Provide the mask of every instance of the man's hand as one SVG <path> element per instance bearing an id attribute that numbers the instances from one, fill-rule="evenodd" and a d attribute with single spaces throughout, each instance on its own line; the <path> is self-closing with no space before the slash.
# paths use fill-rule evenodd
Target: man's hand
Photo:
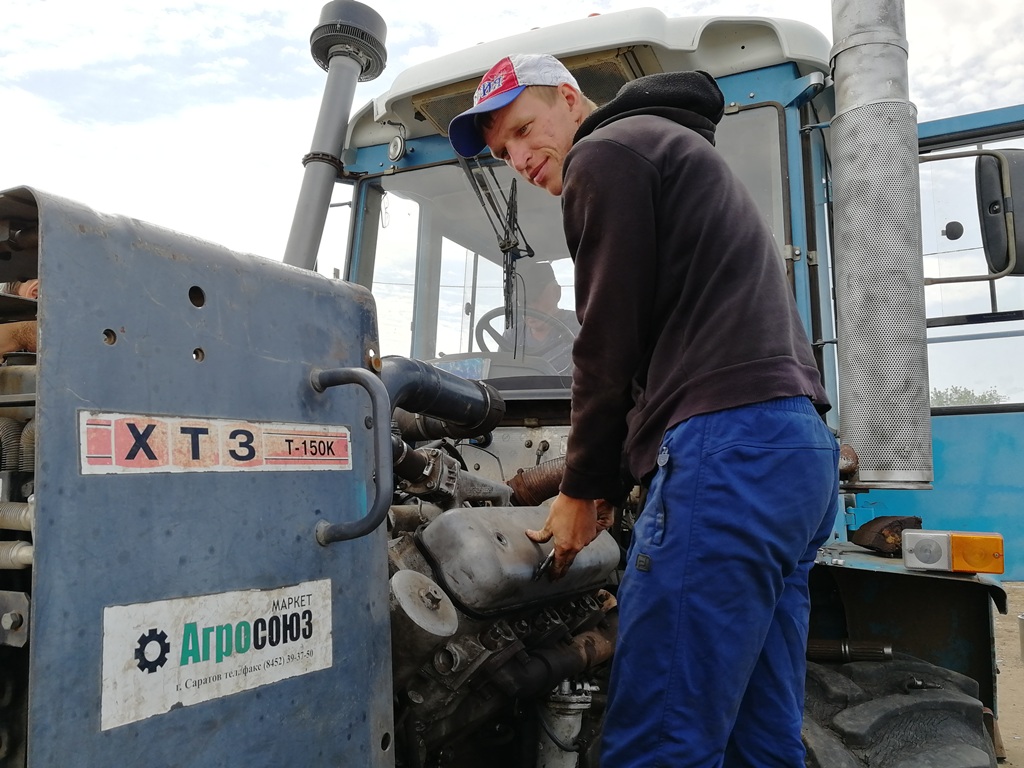
<path id="1" fill-rule="evenodd" d="M 578 553 L 603 531 L 611 527 L 614 519 L 614 508 L 607 501 L 575 498 L 560 493 L 552 503 L 544 527 L 539 530 L 527 530 L 526 534 L 533 542 L 544 543 L 554 538 L 555 558 L 549 573 L 552 580 L 558 579 L 565 575 Z"/>

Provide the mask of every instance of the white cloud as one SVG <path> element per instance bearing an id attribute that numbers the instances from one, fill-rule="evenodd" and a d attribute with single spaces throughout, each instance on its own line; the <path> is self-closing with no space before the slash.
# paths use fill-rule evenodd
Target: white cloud
<path id="1" fill-rule="evenodd" d="M 147 64 L 137 63 L 131 65 L 114 68 L 109 74 L 111 78 L 124 81 L 137 79 L 141 77 L 152 75 L 156 73 L 154 67 Z"/>
<path id="2" fill-rule="evenodd" d="M 318 99 L 278 102 L 254 99 L 187 109 L 173 116 L 129 125 L 69 122 L 49 103 L 17 89 L 0 89 L 0 100 L 22 117 L 23 134 L 11 137 L 16 144 L 32 150 L 7 154 L 0 186 L 29 185 L 82 202 L 101 211 L 143 219 L 245 251 L 276 258 L 282 254 L 302 173 L 301 158 L 308 147 L 319 106 Z"/>
<path id="3" fill-rule="evenodd" d="M 130 60 L 143 56 L 176 56 L 186 49 L 216 51 L 246 45 L 268 36 L 280 37 L 285 40 L 303 39 L 317 19 L 306 17 L 311 5 L 282 4 L 273 0 L 214 0 L 196 3 L 191 0 L 163 0 L 141 3 L 134 0 L 105 0 L 99 13 L 95 5 L 74 0 L 7 0 L 0 26 L 4 44 L 0 62 L 0 78 L 8 82 L 34 72 L 61 70 Z"/>
<path id="4" fill-rule="evenodd" d="M 0 188 L 30 183 L 109 212 L 123 213 L 214 240 L 237 249 L 277 257 L 283 250 L 302 173 L 301 158 L 309 148 L 326 76 L 312 61 L 307 43 L 324 3 L 316 0 L 285 4 L 277 0 L 105 0 L 101 11 L 79 0 L 7 0 L 0 22 L 0 103 L 4 103 L 6 158 L 0 173 Z M 1021 26 L 1017 4 L 980 0 L 972 4 L 967 22 L 960 0 L 906 0 L 912 96 L 923 119 L 1017 103 L 1024 74 L 1024 55 L 1016 45 L 999 43 Z M 635 7 L 637 0 L 592 0 L 583 4 L 525 0 L 491 12 L 467 0 L 426 5 L 420 0 L 368 0 L 387 23 L 388 68 L 378 80 L 357 86 L 355 108 L 387 88 L 399 69 L 476 43 L 584 16 Z M 783 16 L 803 20 L 830 34 L 831 13 L 826 0 L 689 0 L 671 5 L 670 14 Z"/>
<path id="5" fill-rule="evenodd" d="M 1021 27 L 1024 12 L 1019 4 L 984 0 L 972 3 L 968 9 L 961 0 L 907 0 L 906 19 L 911 81 L 911 98 L 919 107 L 919 119 L 925 120 L 1012 105 L 1023 101 L 1019 85 L 1024 74 L 1024 54 L 1011 39 Z"/>
<path id="6" fill-rule="evenodd" d="M 240 71 L 249 65 L 248 60 L 238 57 L 222 57 L 208 63 L 198 63 L 195 67 L 199 73 L 190 76 L 185 79 L 185 83 L 192 86 L 215 85 L 224 85 L 238 82 Z"/>

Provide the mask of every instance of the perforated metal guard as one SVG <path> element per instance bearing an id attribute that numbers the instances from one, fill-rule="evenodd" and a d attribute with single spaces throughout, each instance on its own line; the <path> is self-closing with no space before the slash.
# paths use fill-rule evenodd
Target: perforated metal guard
<path id="1" fill-rule="evenodd" d="M 844 112 L 832 122 L 837 302 L 839 331 L 840 421 L 843 442 L 853 445 L 860 459 L 860 481 L 865 484 L 930 483 L 933 479 L 920 222 L 920 205 L 915 107 L 909 102 L 876 102 Z"/>

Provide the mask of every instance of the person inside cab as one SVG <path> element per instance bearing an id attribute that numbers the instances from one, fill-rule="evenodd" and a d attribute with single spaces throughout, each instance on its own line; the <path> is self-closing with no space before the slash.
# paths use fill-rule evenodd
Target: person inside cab
<path id="1" fill-rule="evenodd" d="M 0 354 L 5 354 L 22 351 L 35 352 L 37 345 L 37 322 L 33 320 L 0 323 Z M 39 279 L 4 283 L 0 288 L 0 292 L 25 298 L 38 299 L 39 287 Z"/>
<path id="2" fill-rule="evenodd" d="M 562 289 L 556 279 L 551 263 L 525 258 L 516 262 L 516 323 L 504 332 L 505 338 L 513 344 L 516 353 L 539 357 L 549 362 L 558 374 L 570 374 L 572 365 L 571 355 L 573 340 L 581 327 L 574 311 L 559 307 Z"/>

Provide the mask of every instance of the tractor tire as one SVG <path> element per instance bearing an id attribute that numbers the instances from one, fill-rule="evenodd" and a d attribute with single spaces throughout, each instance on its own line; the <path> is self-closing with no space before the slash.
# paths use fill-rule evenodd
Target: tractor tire
<path id="1" fill-rule="evenodd" d="M 806 768 L 997 768 L 994 748 L 984 724 L 982 703 L 978 699 L 978 685 L 972 678 L 910 657 L 884 662 L 858 662 L 830 665 L 808 662 L 803 733 L 807 753 Z"/>

